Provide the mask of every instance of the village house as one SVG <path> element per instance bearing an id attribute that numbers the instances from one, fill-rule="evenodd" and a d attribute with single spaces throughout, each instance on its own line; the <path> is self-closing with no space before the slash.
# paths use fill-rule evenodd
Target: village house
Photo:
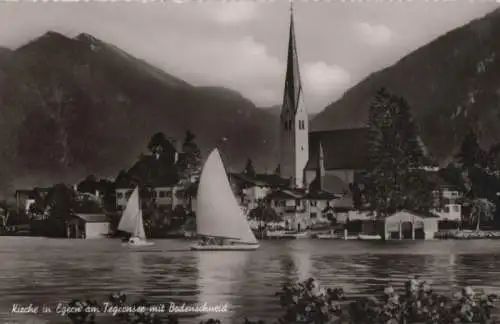
<path id="1" fill-rule="evenodd" d="M 81 238 L 88 239 L 103 238 L 110 234 L 110 222 L 108 217 L 103 213 L 94 214 L 82 213 L 75 213 L 67 223 L 66 228 L 68 238 Z"/>
<path id="2" fill-rule="evenodd" d="M 133 190 L 139 185 L 143 188 L 148 188 L 156 205 L 161 208 L 169 210 L 175 208 L 175 206 L 184 204 L 182 196 L 177 190 L 184 188 L 178 185 L 180 182 L 175 167 L 175 163 L 179 154 L 172 146 L 168 152 L 161 152 L 165 155 L 161 160 L 158 153 L 147 155 L 142 155 L 136 163 L 126 172 L 121 173 L 117 178 L 115 182 L 116 200 L 116 207 L 120 210 L 124 209 Z"/>
<path id="3" fill-rule="evenodd" d="M 287 180 L 282 178 L 278 175 L 274 174 L 255 174 L 251 175 L 244 173 L 229 173 L 229 180 L 235 195 L 239 201 L 240 204 L 247 212 L 257 207 L 260 201 L 262 201 L 272 190 L 280 188 L 287 188 L 289 184 Z"/>
<path id="4" fill-rule="evenodd" d="M 66 222 L 66 234 L 68 238 L 83 238 L 88 239 L 103 238 L 110 234 L 110 220 L 108 216 L 105 212 L 102 200 L 98 191 L 93 194 L 77 192 L 76 199 L 76 204 L 73 209 L 70 219 Z"/>
<path id="5" fill-rule="evenodd" d="M 439 221 L 450 222 L 462 222 L 462 207 L 461 202 L 463 195 L 458 188 L 456 188 L 453 186 L 443 183 L 440 187 L 440 192 L 434 193 L 437 195 L 441 194 L 441 203 L 442 207 L 438 208 L 434 211 L 439 217 Z"/>

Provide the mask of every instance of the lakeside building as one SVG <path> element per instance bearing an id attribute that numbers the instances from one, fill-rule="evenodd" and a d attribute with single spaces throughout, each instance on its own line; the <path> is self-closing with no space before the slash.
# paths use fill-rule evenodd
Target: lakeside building
<path id="1" fill-rule="evenodd" d="M 103 213 L 94 214 L 82 213 L 75 213 L 67 223 L 66 228 L 68 238 L 77 238 L 92 239 L 105 238 L 110 232 L 110 222 L 108 217 Z"/>

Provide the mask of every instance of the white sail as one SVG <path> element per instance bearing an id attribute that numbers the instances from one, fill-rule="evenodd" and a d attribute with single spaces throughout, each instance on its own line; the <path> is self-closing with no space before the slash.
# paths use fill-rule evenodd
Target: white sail
<path id="1" fill-rule="evenodd" d="M 245 243 L 254 244 L 258 242 L 250 227 L 246 217 L 239 205 L 233 193 L 220 155 L 218 150 L 214 149 L 209 156 L 202 170 L 197 197 L 197 214 L 196 218 L 197 226 L 197 233 L 200 235 L 235 239 Z"/>
<path id="2" fill-rule="evenodd" d="M 143 221 L 142 212 L 140 209 L 136 219 L 136 226 L 133 235 L 134 236 L 144 240 L 146 240 L 146 238 Z"/>
<path id="3" fill-rule="evenodd" d="M 123 213 L 118 226 L 118 230 L 133 234 L 136 230 L 137 222 L 137 218 L 140 212 L 142 214 L 139 201 L 139 191 L 137 186 L 129 198 L 125 209 Z M 142 222 L 142 216 L 141 218 L 141 224 Z"/>

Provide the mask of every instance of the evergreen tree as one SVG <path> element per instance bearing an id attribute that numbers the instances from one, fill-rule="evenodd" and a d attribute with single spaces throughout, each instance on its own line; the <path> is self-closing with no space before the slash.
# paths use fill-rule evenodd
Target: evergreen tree
<path id="1" fill-rule="evenodd" d="M 457 160 L 462 166 L 463 170 L 469 170 L 475 167 L 481 168 L 485 167 L 486 158 L 486 154 L 479 145 L 477 136 L 473 129 L 470 126 L 467 134 L 461 144 L 459 152 L 456 156 Z"/>
<path id="2" fill-rule="evenodd" d="M 160 154 L 164 152 L 168 149 L 171 144 L 166 138 L 165 136 L 162 132 L 158 132 L 153 135 L 148 143 L 147 147 L 150 152 L 154 154 Z"/>
<path id="3" fill-rule="evenodd" d="M 201 168 L 201 154 L 200 150 L 195 142 L 195 135 L 189 130 L 187 129 L 184 141 L 182 147 L 182 153 L 179 158 L 177 165 L 180 173 L 184 177 L 190 177 L 199 173 Z"/>
<path id="4" fill-rule="evenodd" d="M 246 163 L 246 165 L 243 173 L 252 178 L 255 177 L 256 173 L 254 167 L 253 168 L 253 163 L 251 159 L 248 159 Z"/>
<path id="5" fill-rule="evenodd" d="M 409 105 L 405 100 L 390 93 L 383 87 L 377 93 L 370 107 L 369 116 L 369 141 L 370 145 L 369 158 L 369 166 L 364 179 L 365 187 L 363 191 L 364 197 L 371 210 L 375 212 L 377 216 L 385 216 L 402 209 L 407 209 L 418 212 L 429 211 L 434 205 L 434 192 L 437 186 L 422 167 L 426 166 L 429 162 L 424 153 L 418 138 L 416 126 L 412 119 Z"/>

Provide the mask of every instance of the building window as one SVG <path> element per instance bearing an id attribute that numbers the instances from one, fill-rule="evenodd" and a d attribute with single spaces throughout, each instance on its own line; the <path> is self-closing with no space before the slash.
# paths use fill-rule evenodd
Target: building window
<path id="1" fill-rule="evenodd" d="M 317 218 L 317 213 L 310 213 L 310 217 L 313 218 Z"/>
<path id="2" fill-rule="evenodd" d="M 460 210 L 459 205 L 453 205 L 452 208 L 453 212 L 457 212 L 456 213 L 460 212 Z"/>
<path id="3" fill-rule="evenodd" d="M 310 206 L 317 206 L 317 201 L 313 200 L 310 201 Z"/>
<path id="4" fill-rule="evenodd" d="M 119 199 L 123 199 L 124 196 L 122 192 L 118 192 L 117 194 L 117 198 Z"/>
<path id="5" fill-rule="evenodd" d="M 444 207 L 444 213 L 450 213 L 450 209 L 449 205 L 448 205 Z"/>
<path id="6" fill-rule="evenodd" d="M 166 192 L 164 191 L 159 191 L 158 194 L 159 197 L 162 198 L 166 197 Z"/>
<path id="7" fill-rule="evenodd" d="M 301 206 L 301 201 L 298 199 L 295 200 L 295 204 L 297 207 Z"/>
<path id="8" fill-rule="evenodd" d="M 299 128 L 300 130 L 304 130 L 305 128 L 305 124 L 304 120 L 299 120 Z"/>

